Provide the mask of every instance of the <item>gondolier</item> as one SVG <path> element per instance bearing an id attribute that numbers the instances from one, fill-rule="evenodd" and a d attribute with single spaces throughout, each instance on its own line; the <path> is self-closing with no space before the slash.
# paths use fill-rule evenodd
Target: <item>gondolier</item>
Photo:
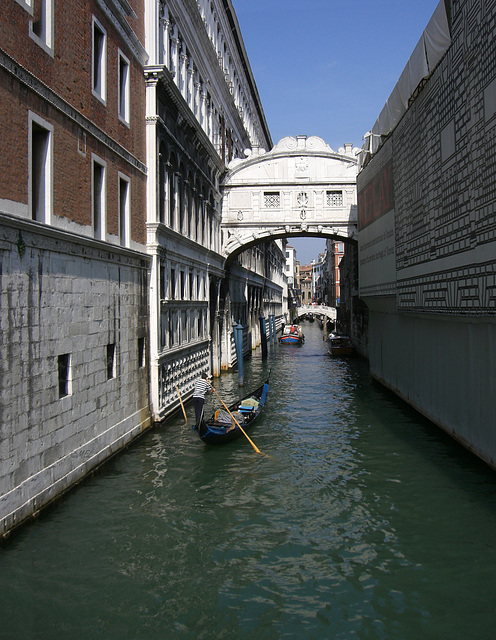
<path id="1" fill-rule="evenodd" d="M 206 373 L 202 373 L 200 378 L 196 380 L 193 395 L 193 400 L 195 411 L 196 425 L 199 425 L 201 421 L 203 416 L 203 412 L 205 397 L 205 393 L 213 393 L 214 389 L 208 380 L 208 376 Z"/>
<path id="2" fill-rule="evenodd" d="M 223 402 L 218 393 L 214 391 L 224 407 L 215 411 L 209 419 L 203 419 L 193 427 L 198 434 L 201 440 L 207 444 L 221 444 L 245 435 L 259 454 L 260 452 L 246 434 L 246 430 L 250 428 L 262 413 L 267 397 L 269 389 L 269 378 L 259 387 L 241 399 L 228 406 Z"/>

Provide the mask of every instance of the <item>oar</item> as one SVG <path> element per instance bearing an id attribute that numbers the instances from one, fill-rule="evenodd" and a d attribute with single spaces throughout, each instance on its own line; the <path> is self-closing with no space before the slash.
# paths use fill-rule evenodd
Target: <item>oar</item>
<path id="1" fill-rule="evenodd" d="M 211 386 L 212 390 L 213 390 L 223 405 L 234 421 L 250 443 L 256 452 L 260 454 L 262 453 L 255 444 L 250 438 L 231 412 L 212 385 Z M 265 455 L 267 454 L 262 454 Z"/>
<path id="2" fill-rule="evenodd" d="M 187 422 L 187 417 L 184 406 L 179 390 L 180 389 L 176 386 L 177 393 L 179 398 L 182 409 L 185 419 L 185 425 Z"/>

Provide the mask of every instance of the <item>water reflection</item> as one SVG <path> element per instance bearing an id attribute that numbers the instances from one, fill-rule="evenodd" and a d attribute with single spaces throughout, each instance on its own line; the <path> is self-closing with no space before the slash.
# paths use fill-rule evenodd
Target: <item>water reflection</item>
<path id="1" fill-rule="evenodd" d="M 300 348 L 276 346 L 265 363 L 257 354 L 246 364 L 244 388 L 239 388 L 236 374 L 224 375 L 215 385 L 227 404 L 257 386 L 271 368 L 271 387 L 266 410 L 249 434 L 265 455 L 258 455 L 243 438 L 222 447 L 206 447 L 192 430 L 193 410 L 188 406 L 188 425 L 182 415 L 145 436 L 36 523 L 25 528 L 0 551 L 0 604 L 4 619 L 0 638 L 227 638 L 401 638 L 492 638 L 496 606 L 492 592 L 492 567 L 495 560 L 496 515 L 494 474 L 404 405 L 370 381 L 365 364 L 358 360 L 336 360 L 328 357 L 318 326 L 306 326 L 306 343 Z"/>

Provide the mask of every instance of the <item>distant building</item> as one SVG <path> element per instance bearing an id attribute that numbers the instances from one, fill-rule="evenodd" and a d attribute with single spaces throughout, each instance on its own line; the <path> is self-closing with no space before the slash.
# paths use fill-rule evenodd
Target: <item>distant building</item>
<path id="1" fill-rule="evenodd" d="M 285 252 L 286 261 L 285 266 L 285 271 L 287 278 L 288 286 L 294 288 L 297 286 L 297 269 L 296 250 L 290 245 L 286 243 Z"/>
<path id="2" fill-rule="evenodd" d="M 319 304 L 326 304 L 326 284 L 327 274 L 325 253 L 320 253 L 317 260 L 312 260 L 312 282 L 313 300 Z"/>
<path id="3" fill-rule="evenodd" d="M 335 307 L 339 307 L 341 300 L 341 288 L 340 267 L 340 263 L 344 255 L 345 248 L 345 244 L 342 240 L 327 239 L 326 244 L 327 287 L 327 302 L 329 306 Z"/>
<path id="4" fill-rule="evenodd" d="M 301 304 L 306 305 L 310 304 L 313 300 L 313 280 L 312 273 L 313 269 L 312 265 L 300 265 L 299 270 L 299 287 L 301 294 Z"/>

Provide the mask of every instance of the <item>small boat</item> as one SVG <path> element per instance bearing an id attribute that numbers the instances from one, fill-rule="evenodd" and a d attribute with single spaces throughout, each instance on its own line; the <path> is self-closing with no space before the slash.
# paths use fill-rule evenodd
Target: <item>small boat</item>
<path id="1" fill-rule="evenodd" d="M 300 326 L 292 324 L 293 325 L 287 325 L 284 327 L 282 335 L 279 338 L 279 342 L 283 344 L 303 344 L 305 339 L 304 335 Z"/>
<path id="2" fill-rule="evenodd" d="M 354 351 L 353 345 L 350 338 L 348 336 L 336 334 L 330 334 L 327 345 L 329 354 L 333 356 L 343 356 L 352 355 Z"/>
<path id="3" fill-rule="evenodd" d="M 203 442 L 210 444 L 223 444 L 244 435 L 240 427 L 240 425 L 245 432 L 250 428 L 260 415 L 264 407 L 267 397 L 269 389 L 269 378 L 265 382 L 253 392 L 229 406 L 227 412 L 224 407 L 215 411 L 213 415 L 207 420 L 202 420 L 199 427 L 195 426 L 193 427 Z"/>

